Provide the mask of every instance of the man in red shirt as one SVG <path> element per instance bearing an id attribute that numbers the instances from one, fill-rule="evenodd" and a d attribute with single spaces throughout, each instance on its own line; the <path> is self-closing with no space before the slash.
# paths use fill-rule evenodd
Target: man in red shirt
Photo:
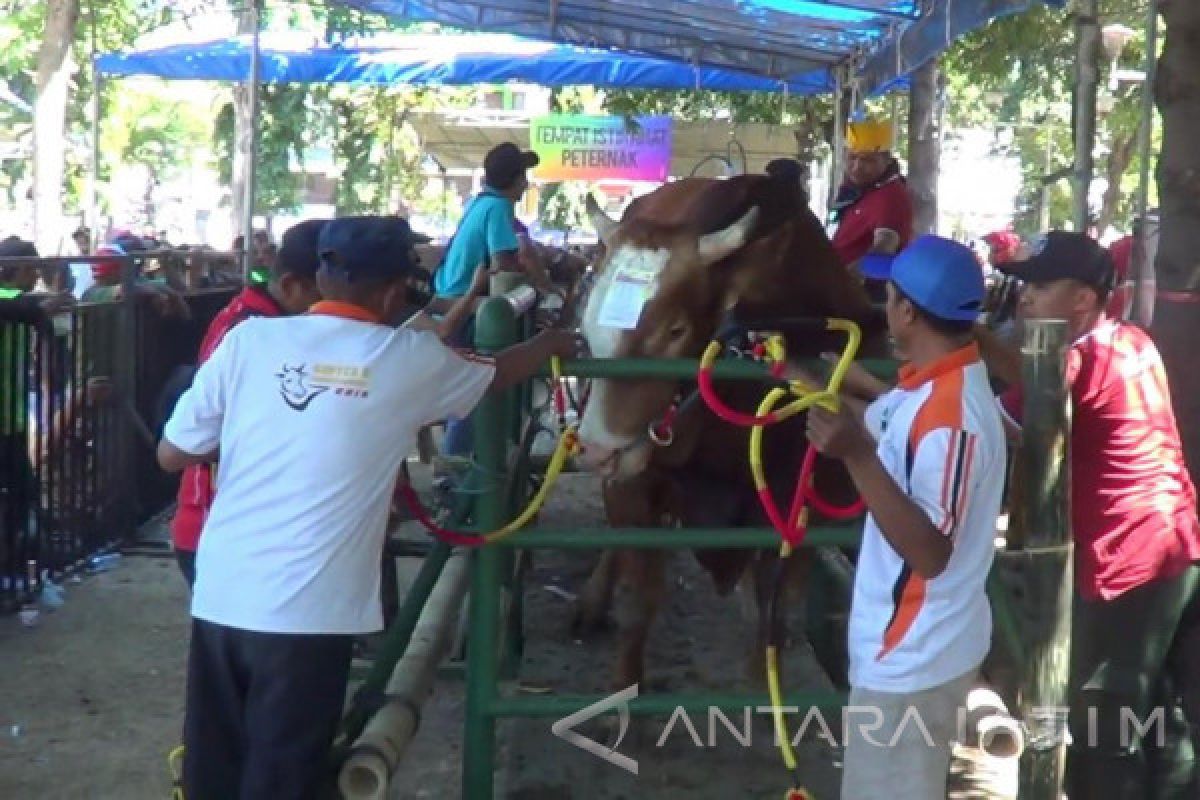
<path id="1" fill-rule="evenodd" d="M 1035 246 L 1029 260 L 1001 265 L 1002 270 L 1024 281 L 1019 312 L 1022 318 L 1067 319 L 1073 343 L 1066 358 L 1072 405 L 1072 517 L 1077 591 L 1072 631 L 1069 726 L 1072 734 L 1067 792 L 1071 798 L 1115 800 L 1197 796 L 1185 717 L 1194 740 L 1200 730 L 1200 537 L 1195 489 L 1187 471 L 1161 357 L 1143 330 L 1107 316 L 1105 309 L 1115 278 L 1111 257 L 1096 241 L 1079 233 L 1052 232 Z M 1006 412 L 1019 419 L 1019 384 L 1001 399 Z M 1017 381 L 1010 358 L 1006 378 Z M 1130 723 L 1131 714 L 1146 733 Z"/>
<path id="2" fill-rule="evenodd" d="M 320 299 L 315 277 L 319 264 L 317 249 L 318 237 L 327 220 L 313 219 L 298 223 L 285 232 L 266 285 L 248 285 L 213 319 L 200 346 L 198 364 L 205 363 L 229 331 L 243 320 L 255 316 L 274 317 L 302 313 Z M 182 474 L 177 500 L 177 510 L 171 524 L 172 538 L 179 566 L 190 587 L 195 582 L 195 559 L 201 531 L 214 497 L 212 469 L 208 463 L 188 466 Z"/>
<path id="3" fill-rule="evenodd" d="M 1128 318 L 1132 303 L 1134 291 L 1134 283 L 1130 274 L 1139 226 L 1135 223 L 1134 232 L 1115 241 L 1108 248 L 1115 267 L 1116 281 L 1106 312 L 1109 317 L 1120 319 Z"/>
<path id="4" fill-rule="evenodd" d="M 887 122 L 867 120 L 848 125 L 845 181 L 839 190 L 831 209 L 838 224 L 831 243 L 844 265 L 852 266 L 870 252 L 893 254 L 904 248 L 912 238 L 913 224 L 913 208 L 904 177 L 900 173 L 898 163 L 890 151 L 892 136 L 891 126 Z M 876 289 L 882 290 L 882 281 Z"/>

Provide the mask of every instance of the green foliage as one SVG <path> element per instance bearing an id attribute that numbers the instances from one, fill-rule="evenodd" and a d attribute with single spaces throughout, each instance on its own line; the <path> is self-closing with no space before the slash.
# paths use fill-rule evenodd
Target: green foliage
<path id="1" fill-rule="evenodd" d="M 301 203 L 302 173 L 293 170 L 293 164 L 302 165 L 305 149 L 312 141 L 311 115 L 309 108 L 309 88 L 298 85 L 271 84 L 261 86 L 259 100 L 259 134 L 257 148 L 256 213 L 268 214 L 296 209 Z M 216 155 L 219 180 L 224 185 L 231 184 L 235 147 L 235 115 L 233 103 L 228 101 L 220 109 L 215 118 L 213 144 Z"/>
<path id="2" fill-rule="evenodd" d="M 1050 226 L 1063 227 L 1070 219 L 1070 190 L 1067 171 L 1071 167 L 1073 148 L 1072 92 L 1076 76 L 1074 16 L 1038 4 L 1028 12 L 998 20 L 957 43 L 940 59 L 947 86 L 947 124 L 950 128 L 995 126 L 1002 151 L 1006 148 L 1020 157 L 1024 186 L 1016 213 L 1017 230 L 1030 233 L 1039 227 L 1041 191 L 1045 175 L 1058 175 L 1050 190 Z M 1136 187 L 1138 157 L 1127 158 L 1129 141 L 1135 141 L 1140 118 L 1141 86 L 1122 83 L 1112 97 L 1112 110 L 1100 114 L 1097 124 L 1097 177 L 1116 183 L 1117 189 L 1101 223 L 1127 230 L 1133 210 L 1132 190 Z M 1144 0 L 1101 0 L 1100 24 L 1121 23 L 1139 32 L 1122 53 L 1120 64 L 1127 68 L 1140 68 L 1145 50 L 1142 28 L 1146 11 Z M 1102 97 L 1108 94 L 1109 62 L 1102 53 L 1099 66 Z M 1047 169 L 1046 158 L 1048 144 L 1052 155 Z"/>
<path id="3" fill-rule="evenodd" d="M 538 218 L 546 227 L 564 231 L 585 229 L 590 230 L 591 226 L 586 213 L 586 199 L 588 190 L 585 184 L 578 182 L 562 182 L 545 185 L 542 189 L 539 201 Z"/>

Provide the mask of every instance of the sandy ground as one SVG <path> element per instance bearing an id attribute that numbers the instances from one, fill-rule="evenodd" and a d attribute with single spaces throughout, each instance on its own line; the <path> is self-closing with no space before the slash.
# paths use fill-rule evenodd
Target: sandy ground
<path id="1" fill-rule="evenodd" d="M 0 798 L 118 798 L 125 800 L 167 798 L 170 788 L 165 755 L 180 739 L 187 634 L 186 587 L 172 559 L 126 556 L 117 570 L 86 577 L 81 585 L 67 585 L 67 604 L 55 613 L 42 613 L 38 627 L 24 629 L 15 617 L 0 617 Z"/>
<path id="2" fill-rule="evenodd" d="M 67 604 L 27 630 L 13 617 L 0 618 L 0 798 L 111 798 L 121 800 L 168 797 L 170 787 L 165 758 L 178 739 L 181 722 L 187 629 L 186 588 L 169 556 L 126 556 L 118 568 L 67 586 Z M 715 800 L 782 797 L 786 776 L 776 755 L 767 718 L 759 716 L 752 730 L 753 747 L 741 747 L 721 728 L 714 747 L 708 747 L 707 718 L 695 718 L 702 749 L 679 727 L 658 747 L 666 719 L 636 720 L 620 751 L 640 760 L 640 774 L 635 778 L 551 735 L 549 720 L 502 723 L 497 795 L 511 800 L 650 800 L 683 796 Z M 738 597 L 716 598 L 708 579 L 688 554 L 680 553 L 672 561 L 673 591 L 657 626 L 648 657 L 649 689 L 739 691 L 748 687 L 743 664 L 751 629 L 745 621 Z M 614 642 L 611 636 L 582 644 L 569 635 L 570 604 L 561 593 L 577 591 L 587 571 L 586 554 L 539 553 L 527 587 L 527 645 L 519 683 L 528 690 L 599 691 L 608 688 Z M 440 679 L 436 692 L 423 711 L 423 724 L 392 785 L 392 800 L 448 800 L 459 796 L 463 709 L 462 681 L 452 677 Z M 549 524 L 596 524 L 600 506 L 593 482 L 569 475 L 542 518 Z M 799 748 L 805 783 L 818 799 L 837 797 L 839 752 L 821 739 L 811 738 Z M 787 652 L 785 686 L 797 689 L 824 685 L 801 639 Z M 985 789 L 956 791 L 955 797 L 1006 797 L 1002 781 L 987 779 Z M 416 564 L 408 559 L 401 571 L 410 575 Z"/>

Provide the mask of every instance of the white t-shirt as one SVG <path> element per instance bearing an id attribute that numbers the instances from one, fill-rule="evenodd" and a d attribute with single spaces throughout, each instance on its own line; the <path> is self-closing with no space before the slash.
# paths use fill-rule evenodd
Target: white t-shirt
<path id="1" fill-rule="evenodd" d="M 419 427 L 449 416 L 465 417 L 483 395 L 495 372 L 490 360 L 457 354 L 432 335 L 319 313 L 288 318 L 252 318 L 235 327 L 196 375 L 192 386 L 181 398 L 163 434 L 177 448 L 196 455 L 220 450 L 215 501 L 200 538 L 192 616 L 226 626 L 259 632 L 359 634 L 381 629 L 380 564 L 390 499 L 402 460 L 412 451 Z"/>
<path id="2" fill-rule="evenodd" d="M 877 454 L 887 472 L 927 515 L 937 530 L 953 539 L 953 551 L 944 572 L 927 581 L 909 567 L 885 539 L 873 516 L 868 514 L 857 564 L 849 628 L 850 681 L 852 686 L 887 692 L 915 692 L 945 683 L 978 667 L 991 647 L 991 612 L 985 584 L 993 560 L 996 525 L 1005 482 L 1006 442 L 985 369 L 974 346 L 968 346 L 917 372 L 902 372 L 900 386 L 875 401 L 867 410 L 866 425 L 878 442 Z"/>

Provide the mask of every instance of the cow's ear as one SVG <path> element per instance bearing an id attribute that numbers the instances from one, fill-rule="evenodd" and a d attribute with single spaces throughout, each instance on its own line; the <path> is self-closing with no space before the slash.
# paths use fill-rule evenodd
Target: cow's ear
<path id="1" fill-rule="evenodd" d="M 750 232 L 756 223 L 759 211 L 757 206 L 754 206 L 736 222 L 722 230 L 703 235 L 697 240 L 697 251 L 702 263 L 710 264 L 720 261 L 742 247 L 747 240 Z"/>
<path id="2" fill-rule="evenodd" d="M 600 207 L 592 194 L 588 193 L 586 200 L 586 210 L 590 220 L 600 240 L 606 247 L 610 246 L 612 237 L 619 224 L 605 213 Z"/>

